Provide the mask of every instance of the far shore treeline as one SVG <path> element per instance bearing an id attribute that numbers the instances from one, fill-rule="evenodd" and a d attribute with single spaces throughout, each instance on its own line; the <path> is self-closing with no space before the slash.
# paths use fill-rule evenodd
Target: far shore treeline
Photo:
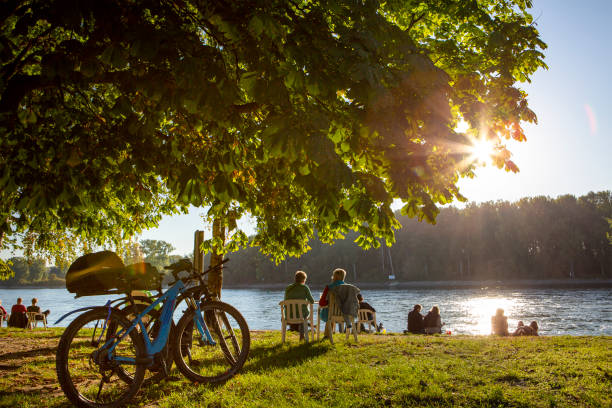
<path id="1" fill-rule="evenodd" d="M 556 198 L 542 197 L 524 198 L 516 202 L 499 201 L 468 205 L 462 209 L 451 207 L 442 209 L 434 225 L 399 215 L 402 228 L 396 232 L 396 242 L 393 246 L 382 245 L 378 249 L 362 250 L 355 242 L 356 234 L 352 233 L 330 246 L 315 239 L 310 241 L 311 250 L 299 258 L 290 258 L 277 265 L 254 248 L 247 248 L 228 255 L 231 261 L 223 282 L 228 285 L 288 283 L 297 269 L 308 272 L 308 283 L 320 284 L 328 281 L 334 268 L 341 267 L 348 271 L 348 280 L 362 282 L 387 282 L 392 274 L 396 281 L 550 279 L 606 279 L 612 277 L 612 246 L 610 241 L 612 210 L 612 191 L 603 191 L 582 196 L 564 195 Z M 15 277 L 0 283 L 0 287 L 31 285 L 44 286 L 63 286 L 63 277 L 67 268 L 45 267 L 44 261 L 15 257 L 10 259 Z M 160 268 L 181 257 L 167 254 L 173 250 L 171 245 L 162 241 L 142 240 L 143 258 Z"/>

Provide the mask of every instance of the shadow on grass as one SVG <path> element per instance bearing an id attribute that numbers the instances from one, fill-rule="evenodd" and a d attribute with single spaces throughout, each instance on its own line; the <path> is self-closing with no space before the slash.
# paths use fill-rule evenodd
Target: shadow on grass
<path id="1" fill-rule="evenodd" d="M 307 361 L 324 354 L 334 346 L 326 342 L 311 342 L 310 344 L 302 343 L 296 346 L 291 346 L 288 348 L 279 343 L 271 346 L 262 345 L 251 348 L 248 360 L 241 372 L 244 373 L 258 373 L 267 371 L 271 369 L 297 366 L 302 364 Z"/>
<path id="2" fill-rule="evenodd" d="M 0 361 L 10 360 L 24 358 L 28 358 L 46 355 L 55 354 L 57 347 L 46 347 L 42 348 L 29 350 L 4 354 L 0 355 Z"/>

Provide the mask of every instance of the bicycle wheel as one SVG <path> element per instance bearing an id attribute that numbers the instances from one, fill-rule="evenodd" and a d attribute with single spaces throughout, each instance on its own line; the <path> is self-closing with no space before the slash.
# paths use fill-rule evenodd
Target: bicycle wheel
<path id="1" fill-rule="evenodd" d="M 129 379 L 121 378 L 117 373 L 119 364 L 116 360 L 110 359 L 108 353 L 100 349 L 106 342 L 105 330 L 112 330 L 111 338 L 115 338 L 118 332 L 130 326 L 130 322 L 120 312 L 104 307 L 100 307 L 87 312 L 77 317 L 65 330 L 58 345 L 56 356 L 56 370 L 61 388 L 72 403 L 79 407 L 111 408 L 125 405 L 138 391 L 143 381 L 145 369 L 145 365 L 135 365 L 121 364 L 123 370 L 129 374 Z M 122 357 L 136 359 L 146 357 L 145 347 L 140 333 L 133 330 L 123 340 L 118 343 L 112 353 L 112 357 Z"/>
<path id="2" fill-rule="evenodd" d="M 247 323 L 238 310 L 228 304 L 214 301 L 202 304 L 200 309 L 211 336 L 215 344 L 211 345 L 200 334 L 195 323 L 195 310 L 189 309 L 179 320 L 172 347 L 177 367 L 186 377 L 195 382 L 215 383 L 225 381 L 235 375 L 237 371 L 241 369 L 247 359 L 250 347 L 250 335 Z"/>
<path id="3" fill-rule="evenodd" d="M 152 366 L 148 367 L 145 373 L 143 385 L 147 385 L 158 382 L 165 378 L 172 368 L 173 360 L 173 355 L 170 351 L 170 342 L 168 342 L 161 352 L 155 356 Z M 142 319 L 150 339 L 152 343 L 159 332 L 161 324 L 159 320 L 160 311 L 153 309 L 145 315 Z M 127 305 L 120 310 L 124 313 L 129 320 L 132 320 L 146 308 L 148 304 L 139 303 L 132 305 Z M 116 369 L 117 375 L 126 381 L 132 381 L 131 373 L 125 370 L 124 365 L 119 365 Z M 173 321 L 169 337 L 171 339 L 174 332 L 174 324 Z M 109 330 L 106 335 L 108 341 L 114 330 Z M 140 325 L 135 329 L 140 333 Z M 166 366 L 165 370 L 162 365 Z"/>

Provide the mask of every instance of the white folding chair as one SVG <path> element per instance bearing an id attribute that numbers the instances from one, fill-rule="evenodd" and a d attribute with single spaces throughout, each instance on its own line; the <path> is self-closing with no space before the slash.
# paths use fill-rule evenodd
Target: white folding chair
<path id="1" fill-rule="evenodd" d="M 372 325 L 375 331 L 377 327 L 376 318 L 376 313 L 368 309 L 359 309 L 358 312 L 357 329 L 359 334 L 362 323 L 363 324 L 368 324 L 368 329 L 372 332 Z"/>
<path id="2" fill-rule="evenodd" d="M 28 329 L 32 329 L 37 327 L 38 322 L 41 322 L 44 326 L 45 330 L 47 328 L 47 324 L 46 315 L 42 313 L 34 312 L 26 312 L 28 321 L 27 326 Z"/>
<path id="3" fill-rule="evenodd" d="M 340 324 L 343 328 L 348 319 L 351 324 L 351 331 L 353 332 L 356 342 L 358 341 L 357 334 L 357 330 L 355 320 L 355 316 L 347 315 L 343 315 L 340 305 L 334 293 L 328 291 L 328 297 L 329 301 L 328 305 L 329 311 L 328 316 L 328 320 L 325 327 L 325 332 L 329 337 L 331 343 L 333 344 L 333 335 L 335 331 L 335 327 L 336 323 Z M 347 326 L 345 330 L 347 342 L 349 339 L 349 328 Z"/>
<path id="4" fill-rule="evenodd" d="M 314 331 L 313 316 L 313 304 L 306 300 L 290 299 L 279 302 L 281 309 L 281 320 L 282 342 L 283 344 L 285 341 L 287 327 L 291 324 L 302 324 L 304 336 L 306 342 L 309 343 L 309 322 L 312 329 Z M 304 314 L 304 306 L 308 307 L 309 313 L 308 317 Z M 312 338 L 314 341 L 314 336 Z"/>

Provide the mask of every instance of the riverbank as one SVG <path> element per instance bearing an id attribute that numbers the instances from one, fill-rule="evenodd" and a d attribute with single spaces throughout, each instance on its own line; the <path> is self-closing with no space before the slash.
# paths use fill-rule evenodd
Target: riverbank
<path id="1" fill-rule="evenodd" d="M 486 281 L 467 281 L 463 280 L 441 281 L 399 281 L 377 282 L 350 282 L 362 289 L 475 289 L 486 289 L 501 288 L 505 289 L 540 288 L 612 288 L 612 279 L 556 279 L 534 280 L 524 279 L 526 280 Z M 288 285 L 284 283 L 273 284 L 256 283 L 254 284 L 238 284 L 234 285 L 228 284 L 223 287 L 234 289 L 259 289 L 263 290 L 270 289 L 276 290 L 285 288 Z M 314 284 L 309 283 L 310 289 L 323 289 L 326 285 Z"/>
<path id="2" fill-rule="evenodd" d="M 612 288 L 612 279 L 525 279 L 521 280 L 515 280 L 495 281 L 491 280 L 481 281 L 458 280 L 442 281 L 398 281 L 376 282 L 354 282 L 355 285 L 363 289 L 458 289 L 463 288 L 467 289 L 480 288 L 486 289 L 499 288 L 509 289 L 536 288 Z M 284 289 L 289 283 L 251 283 L 247 284 L 225 284 L 223 288 L 234 289 L 250 289 L 273 290 Z M 59 288 L 66 287 L 63 280 L 55 280 L 49 282 L 10 286 L 0 284 L 0 289 L 38 289 Z M 311 289 L 322 290 L 326 284 L 310 284 Z"/>
<path id="3" fill-rule="evenodd" d="M 343 335 L 337 334 L 335 346 L 326 341 L 307 345 L 299 342 L 295 333 L 290 333 L 287 344 L 281 345 L 279 331 L 253 331 L 250 357 L 239 375 L 220 386 L 195 385 L 182 378 L 175 369 L 170 379 L 141 390 L 134 402 L 139 405 L 153 407 L 181 407 L 204 406 L 227 407 L 272 406 L 278 407 L 327 406 L 348 407 L 396 406 L 475 407 L 555 407 L 575 406 L 608 407 L 612 405 L 612 337 L 568 337 L 500 338 L 476 336 L 361 335 L 358 343 L 346 343 Z M 6 374 L 0 377 L 0 407 L 53 407 L 66 406 L 67 402 L 57 384 L 54 361 L 55 350 L 62 328 L 29 331 L 1 328 L 0 333 L 0 368 Z"/>

